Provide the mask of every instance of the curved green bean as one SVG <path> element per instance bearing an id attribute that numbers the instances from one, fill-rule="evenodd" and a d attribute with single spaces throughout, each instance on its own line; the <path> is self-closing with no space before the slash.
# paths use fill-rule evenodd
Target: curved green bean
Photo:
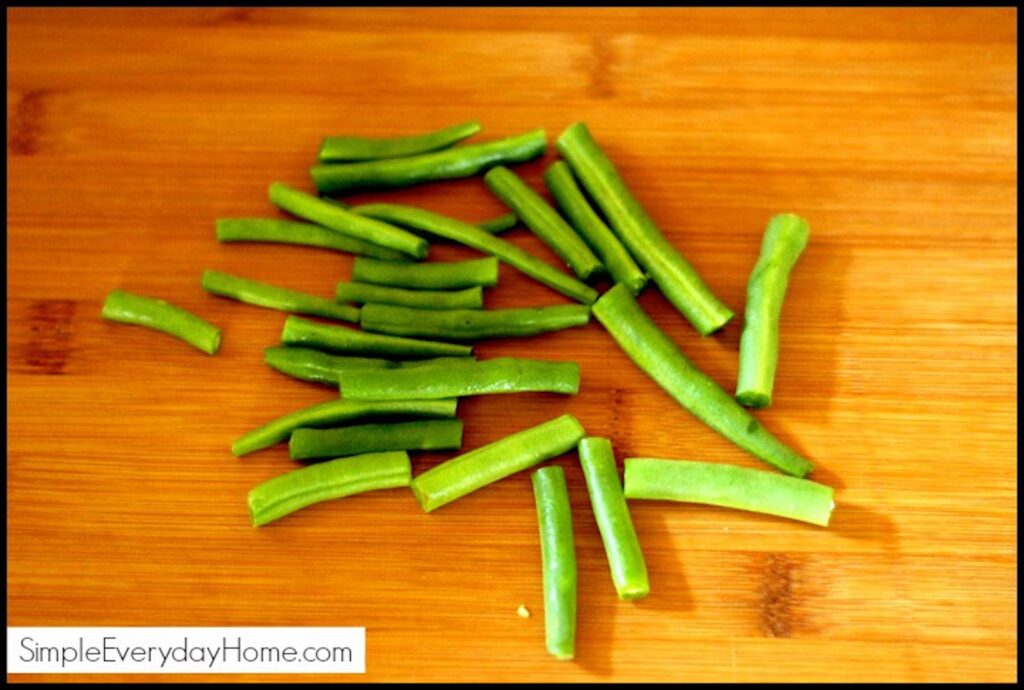
<path id="1" fill-rule="evenodd" d="M 611 444 L 607 438 L 588 437 L 581 440 L 578 447 L 579 460 L 583 469 L 593 511 L 602 539 L 609 564 L 613 582 L 620 600 L 635 600 L 647 596 L 650 590 L 647 567 L 623 492 Z"/>
<path id="2" fill-rule="evenodd" d="M 318 350 L 300 347 L 277 346 L 264 349 L 264 361 L 273 368 L 297 379 L 337 386 L 342 372 L 357 370 L 405 369 L 438 364 L 447 364 L 465 361 L 474 361 L 474 357 L 443 357 L 421 360 L 399 361 L 377 358 L 332 355 Z"/>
<path id="3" fill-rule="evenodd" d="M 698 369 L 643 311 L 625 286 L 616 285 L 599 299 L 593 308 L 594 314 L 632 360 L 682 406 L 710 427 L 753 455 L 787 473 L 802 477 L 813 469 L 813 465 L 780 441 L 768 431 L 713 380 Z"/>
<path id="4" fill-rule="evenodd" d="M 262 526 L 301 509 L 320 502 L 375 490 L 404 487 L 411 481 L 411 463 L 407 452 L 372 453 L 351 457 L 341 458 L 304 467 L 273 478 L 253 488 L 248 495 L 248 504 L 253 526 Z"/>
<path id="5" fill-rule="evenodd" d="M 566 414 L 539 425 L 526 429 L 454 458 L 432 468 L 414 478 L 410 486 L 424 511 L 430 512 L 487 485 L 571 450 L 585 434 L 583 427 L 572 415 Z"/>
<path id="6" fill-rule="evenodd" d="M 292 433 L 289 443 L 289 451 L 291 459 L 306 460 L 397 450 L 443 450 L 458 449 L 462 443 L 463 421 L 456 419 L 370 424 L 329 429 L 299 428 Z"/>
<path id="7" fill-rule="evenodd" d="M 445 290 L 475 287 L 491 287 L 498 283 L 498 260 L 492 256 L 486 258 L 452 262 L 428 262 L 416 264 L 381 261 L 370 259 L 358 258 L 353 262 L 352 281 L 410 289 Z"/>
<path id="8" fill-rule="evenodd" d="M 557 141 L 558 148 L 593 200 L 599 205 L 620 239 L 640 265 L 646 270 L 665 296 L 691 323 L 703 335 L 708 335 L 724 326 L 733 316 L 733 312 L 714 295 L 695 270 L 664 236 L 636 198 L 629 192 L 614 166 L 590 135 L 585 124 L 580 122 L 569 126 Z"/>
<path id="9" fill-rule="evenodd" d="M 320 195 L 360 190 L 397 188 L 432 181 L 469 177 L 496 164 L 525 162 L 543 154 L 547 143 L 546 134 L 542 128 L 521 135 L 480 144 L 461 146 L 426 154 L 378 161 L 314 166 L 309 171 Z"/>
<path id="10" fill-rule="evenodd" d="M 480 131 L 482 127 L 477 121 L 471 121 L 423 134 L 382 139 L 351 136 L 325 137 L 322 142 L 318 157 L 320 161 L 331 162 L 377 160 L 421 154 L 448 148 Z"/>
<path id="11" fill-rule="evenodd" d="M 513 213 L 507 213 L 500 216 L 477 223 L 478 227 L 488 233 L 494 235 L 502 233 L 515 227 L 519 222 L 519 218 Z"/>
<path id="12" fill-rule="evenodd" d="M 286 320 L 282 334 L 282 343 L 289 345 L 295 345 L 355 355 L 375 355 L 400 358 L 417 359 L 452 356 L 467 356 L 472 354 L 472 346 L 374 334 L 336 326 L 328 326 L 291 316 Z"/>
<path id="13" fill-rule="evenodd" d="M 269 199 L 275 206 L 306 220 L 312 221 L 337 232 L 401 252 L 417 259 L 424 259 L 428 253 L 428 243 L 422 238 L 410 232 L 378 220 L 355 214 L 339 205 L 333 204 L 279 182 L 274 182 L 269 187 L 268 193 Z"/>
<path id="14" fill-rule="evenodd" d="M 436 338 L 444 340 L 471 341 L 488 338 L 509 337 L 525 337 L 585 325 L 589 322 L 590 308 L 586 305 L 559 305 L 537 308 L 524 308 L 489 310 L 476 310 L 454 309 L 442 311 L 409 308 L 384 304 L 367 304 L 360 311 L 360 324 L 364 330 L 395 335 Z"/>
<path id="15" fill-rule="evenodd" d="M 236 218 L 232 219 L 216 219 L 216 236 L 219 242 L 249 242 L 290 244 L 323 248 L 376 258 L 389 261 L 409 261 L 410 257 L 406 254 L 359 239 L 347 236 L 316 224 L 276 219 L 250 218 Z"/>
<path id="16" fill-rule="evenodd" d="M 481 309 L 483 305 L 483 295 L 482 288 L 478 286 L 459 290 L 446 291 L 442 290 L 414 290 L 357 282 L 343 282 L 338 283 L 336 289 L 336 300 L 340 302 L 389 304 L 424 309 L 442 310 L 453 309 Z"/>
<path id="17" fill-rule="evenodd" d="M 764 235 L 760 255 L 748 281 L 745 319 L 740 344 L 739 368 L 736 399 L 746 407 L 761 408 L 770 406 L 778 359 L 779 341 L 779 322 L 790 273 L 807 244 L 809 237 L 809 227 L 804 219 L 794 214 L 775 215 L 769 222 Z"/>
<path id="18" fill-rule="evenodd" d="M 186 310 L 159 299 L 141 295 L 114 288 L 106 297 L 101 314 L 106 319 L 122 323 L 145 326 L 178 338 L 211 356 L 218 351 L 221 343 L 221 331 L 217 327 Z"/>
<path id="19" fill-rule="evenodd" d="M 240 301 L 252 305 L 294 313 L 314 315 L 356 323 L 359 319 L 359 308 L 338 304 L 330 300 L 301 292 L 283 288 L 209 269 L 204 271 L 201 283 L 203 288 L 210 293 Z"/>
<path id="20" fill-rule="evenodd" d="M 549 653 L 561 661 L 574 659 L 576 633 L 577 581 L 578 577 L 570 502 L 564 472 L 560 466 L 554 465 L 535 470 L 531 477 L 536 506 L 540 537 L 544 599 L 546 647 Z"/>
<path id="21" fill-rule="evenodd" d="M 625 463 L 625 497 L 632 499 L 669 500 L 713 505 L 769 514 L 827 527 L 834 505 L 834 493 L 832 488 L 809 480 L 785 476 L 769 472 L 722 464 L 651 458 L 626 458 Z"/>
<path id="22" fill-rule="evenodd" d="M 581 280 L 586 281 L 604 273 L 604 266 L 587 245 L 552 207 L 513 172 L 501 165 L 491 169 L 484 177 L 485 184 L 499 199 L 515 212 L 532 231 L 567 264 Z"/>

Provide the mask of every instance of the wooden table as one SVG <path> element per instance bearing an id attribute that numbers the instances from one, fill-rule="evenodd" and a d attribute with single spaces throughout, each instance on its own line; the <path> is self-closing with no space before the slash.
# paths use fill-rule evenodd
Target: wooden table
<path id="1" fill-rule="evenodd" d="M 675 10 L 228 11 L 12 11 L 9 15 L 8 167 L 8 372 L 9 626 L 366 626 L 369 681 L 751 680 L 1010 680 L 1016 677 L 1016 18 L 1013 11 Z M 776 402 L 758 419 L 819 464 L 814 477 L 837 488 L 838 507 L 829 529 L 704 506 L 634 502 L 633 514 L 649 563 L 654 593 L 639 604 L 617 601 L 575 456 L 566 456 L 580 567 L 578 660 L 560 664 L 545 654 L 537 533 L 529 477 L 524 472 L 426 517 L 406 492 L 387 492 L 322 504 L 261 530 L 249 526 L 244 497 L 250 486 L 293 467 L 283 446 L 239 460 L 228 452 L 232 439 L 275 415 L 334 397 L 329 389 L 288 379 L 262 365 L 262 349 L 278 340 L 284 315 L 206 295 L 198 279 L 207 266 L 325 295 L 350 274 L 350 256 L 300 247 L 219 245 L 212 234 L 216 217 L 274 216 L 265 188 L 274 179 L 308 187 L 307 168 L 326 133 L 407 134 L 479 117 L 488 139 L 544 126 L 552 140 L 570 122 L 585 119 L 657 222 L 723 299 L 739 312 L 767 218 L 786 209 L 808 217 L 813 234 L 787 295 Z M 467 449 L 569 411 L 618 453 L 759 465 L 678 407 L 593 324 L 529 340 L 481 343 L 479 356 L 529 355 L 580 361 L 584 380 L 578 397 L 490 396 L 461 402 Z M 213 359 L 160 334 L 101 321 L 101 300 L 115 286 L 164 297 L 206 316 L 224 329 L 224 348 Z M 740 319 L 715 338 L 701 339 L 653 288 L 640 301 L 684 351 L 728 390 L 735 382 Z M 389 198 L 475 221 L 502 211 L 478 178 L 356 198 Z M 488 307 L 562 303 L 564 299 L 505 266 Z M 553 263 L 555 256 L 524 228 L 507 237 Z M 555 153 L 517 169 L 536 187 Z M 473 251 L 437 244 L 432 259 L 468 258 Z M 416 473 L 448 456 L 422 453 L 413 459 Z"/>

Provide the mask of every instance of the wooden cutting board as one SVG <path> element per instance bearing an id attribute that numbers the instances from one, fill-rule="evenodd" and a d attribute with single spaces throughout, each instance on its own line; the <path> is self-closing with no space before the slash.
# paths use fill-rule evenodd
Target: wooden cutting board
<path id="1" fill-rule="evenodd" d="M 366 626 L 369 680 L 1004 681 L 1016 678 L 1016 17 L 1013 10 L 576 10 L 304 11 L 167 9 L 154 11 L 10 11 L 8 22 L 8 624 L 15 626 Z M 793 276 L 782 321 L 783 340 L 775 404 L 758 419 L 819 464 L 814 477 L 837 488 L 838 507 L 829 529 L 709 507 L 636 501 L 632 511 L 649 563 L 653 593 L 638 604 L 617 601 L 575 456 L 566 456 L 580 568 L 578 659 L 562 664 L 545 654 L 537 526 L 526 472 L 426 516 L 404 490 L 322 504 L 261 530 L 249 526 L 244 497 L 251 486 L 293 467 L 283 446 L 238 460 L 228 452 L 232 439 L 278 414 L 334 397 L 331 389 L 288 379 L 262 364 L 262 349 L 277 342 L 285 315 L 209 296 L 198 285 L 202 269 L 215 268 L 327 296 L 350 273 L 350 256 L 298 247 L 218 245 L 212 229 L 216 217 L 277 216 L 265 198 L 267 184 L 277 179 L 308 188 L 307 171 L 323 134 L 412 134 L 474 117 L 484 124 L 483 140 L 544 126 L 552 141 L 570 122 L 585 120 L 657 222 L 724 301 L 742 314 L 746 284 L 767 218 L 780 211 L 799 212 L 811 222 L 812 239 Z M 576 360 L 584 373 L 579 396 L 518 395 L 463 400 L 466 449 L 567 412 L 614 442 L 618 456 L 663 456 L 759 466 L 677 406 L 594 324 L 522 341 L 482 342 L 477 353 Z M 101 300 L 114 287 L 160 296 L 193 310 L 224 328 L 224 348 L 211 358 L 160 334 L 101 321 Z M 728 390 L 735 384 L 740 319 L 715 338 L 701 339 L 653 288 L 640 302 L 691 358 Z M 355 199 L 393 199 L 476 221 L 503 211 L 477 178 Z M 504 266 L 499 286 L 486 294 L 489 308 L 562 303 L 563 298 Z M 555 264 L 556 258 L 522 227 L 509 239 Z M 552 153 L 516 169 L 539 189 Z M 437 243 L 431 259 L 469 258 L 472 251 Z M 451 455 L 416 455 L 416 473 Z"/>

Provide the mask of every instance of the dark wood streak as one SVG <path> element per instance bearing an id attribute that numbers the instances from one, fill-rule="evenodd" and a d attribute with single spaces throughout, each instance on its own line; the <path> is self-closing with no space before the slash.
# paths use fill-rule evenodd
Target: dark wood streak
<path id="1" fill-rule="evenodd" d="M 10 127 L 9 150 L 10 154 L 22 156 L 33 155 L 39 152 L 44 132 L 44 118 L 47 108 L 47 99 L 51 92 L 44 89 L 26 91 L 21 97 L 10 119 Z"/>
<path id="2" fill-rule="evenodd" d="M 588 71 L 589 80 L 588 89 L 589 95 L 596 98 L 610 98 L 614 96 L 614 91 L 612 77 L 612 70 L 616 60 L 614 49 L 609 37 L 602 35 L 597 35 L 591 41 L 590 46 L 591 58 Z"/>
<path id="3" fill-rule="evenodd" d="M 784 554 L 769 553 L 764 555 L 761 569 L 763 578 L 760 601 L 759 620 L 761 631 L 766 637 L 791 637 L 794 629 L 794 578 L 798 565 L 791 558 Z"/>
<path id="4" fill-rule="evenodd" d="M 63 373 L 72 349 L 73 335 L 72 321 L 76 311 L 76 303 L 71 300 L 40 300 L 32 303 L 29 307 L 28 323 L 30 331 L 28 340 L 23 349 L 22 364 L 24 373 L 30 373 L 48 375 L 58 375 Z"/>

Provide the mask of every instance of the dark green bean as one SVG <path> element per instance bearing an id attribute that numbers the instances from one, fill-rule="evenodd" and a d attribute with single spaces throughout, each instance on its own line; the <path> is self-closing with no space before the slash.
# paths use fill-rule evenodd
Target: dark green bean
<path id="1" fill-rule="evenodd" d="M 221 296 L 234 299 L 248 304 L 300 314 L 308 314 L 357 323 L 359 319 L 359 308 L 338 304 L 328 299 L 244 278 L 213 270 L 205 270 L 202 277 L 202 287 L 209 292 Z"/>
<path id="2" fill-rule="evenodd" d="M 410 289 L 447 290 L 474 287 L 488 287 L 496 285 L 498 281 L 498 260 L 492 256 L 486 258 L 452 262 L 427 262 L 418 264 L 400 263 L 359 258 L 353 262 L 352 277 L 353 281 Z"/>
<path id="3" fill-rule="evenodd" d="M 377 160 L 416 155 L 448 148 L 480 131 L 482 126 L 476 121 L 470 121 L 439 130 L 419 135 L 379 139 L 351 136 L 327 137 L 323 139 L 318 157 L 320 161 L 331 162 Z"/>
<path id="4" fill-rule="evenodd" d="M 455 309 L 442 311 L 418 309 L 382 304 L 367 304 L 361 309 L 360 324 L 364 330 L 395 335 L 436 338 L 441 340 L 472 341 L 488 338 L 509 337 L 525 337 L 585 325 L 589 322 L 590 310 L 587 305 L 559 305 L 537 308 L 526 308 L 487 310 L 473 310 Z"/>
<path id="5" fill-rule="evenodd" d="M 412 359 L 422 359 L 435 357 L 466 356 L 472 354 L 472 346 L 413 339 L 368 333 L 341 327 L 323 325 L 296 317 L 287 317 L 282 335 L 282 343 L 289 345 L 295 345 L 355 355 L 373 355 Z"/>
<path id="6" fill-rule="evenodd" d="M 477 223 L 478 227 L 488 233 L 494 235 L 502 233 L 515 227 L 519 222 L 519 218 L 513 213 L 508 213 L 488 220 Z"/>
<path id="7" fill-rule="evenodd" d="M 403 253 L 349 236 L 315 224 L 277 219 L 247 218 L 217 219 L 216 224 L 216 235 L 219 242 L 249 242 L 290 244 L 316 247 L 340 251 L 391 261 L 408 261 L 412 258 Z"/>
<path id="8" fill-rule="evenodd" d="M 271 347 L 264 350 L 265 362 L 274 369 L 298 379 L 338 386 L 341 373 L 358 369 L 401 369 L 440 364 L 456 363 L 468 360 L 473 361 L 474 357 L 442 357 L 422 360 L 400 361 L 377 358 L 342 356 L 333 355 L 313 349 L 300 347 Z"/>
<path id="9" fill-rule="evenodd" d="M 369 452 L 377 452 L 397 450 L 448 450 L 461 448 L 463 423 L 457 419 L 370 424 L 329 429 L 299 428 L 292 433 L 289 443 L 289 451 L 291 459 L 306 460 L 352 455 Z"/>
<path id="10" fill-rule="evenodd" d="M 549 653 L 559 660 L 570 660 L 574 658 L 576 630 L 577 588 L 577 568 L 570 503 L 563 469 L 555 464 L 536 470 L 531 477 L 534 492 L 540 537 L 544 599 L 546 647 Z"/>
<path id="11" fill-rule="evenodd" d="M 340 302 L 389 304 L 424 309 L 442 310 L 453 309 L 481 309 L 483 305 L 483 292 L 480 286 L 451 291 L 439 290 L 414 290 L 357 282 L 343 282 L 338 283 L 336 289 L 336 300 Z"/>
<path id="12" fill-rule="evenodd" d="M 102 316 L 106 319 L 122 323 L 145 326 L 178 338 L 186 342 L 209 355 L 215 354 L 221 345 L 221 331 L 217 327 L 186 310 L 162 300 L 116 289 L 107 294 L 102 310 Z"/>

